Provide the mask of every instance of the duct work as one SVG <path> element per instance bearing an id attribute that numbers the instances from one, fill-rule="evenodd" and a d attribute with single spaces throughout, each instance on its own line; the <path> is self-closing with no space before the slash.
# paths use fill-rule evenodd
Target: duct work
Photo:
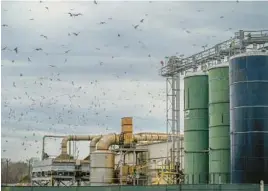
<path id="1" fill-rule="evenodd" d="M 107 134 L 109 135 L 104 135 L 99 141 L 97 145 L 97 150 L 108 150 L 111 145 L 119 144 L 119 135 L 115 134 Z"/>
<path id="2" fill-rule="evenodd" d="M 119 144 L 120 142 L 120 136 L 115 134 L 111 134 L 107 135 L 104 135 L 99 141 L 97 145 L 97 150 L 92 153 L 91 152 L 90 163 L 91 166 L 90 171 L 90 182 L 91 186 L 99 186 L 108 185 L 113 183 L 114 173 L 114 162 L 115 154 L 111 151 L 109 151 L 109 147 L 112 145 Z M 131 139 L 132 140 L 136 142 L 145 141 L 164 141 L 168 140 L 168 136 L 167 134 L 159 133 L 138 133 L 140 134 L 133 135 Z"/>
<path id="3" fill-rule="evenodd" d="M 63 138 L 61 145 L 61 154 L 55 159 L 60 159 L 62 160 L 67 159 L 71 159 L 71 157 L 72 156 L 68 155 L 67 150 L 67 145 L 69 141 L 90 141 L 96 137 L 99 137 L 95 135 L 90 136 L 92 135 L 69 135 L 71 136 L 67 136 Z"/>
<path id="4" fill-rule="evenodd" d="M 164 134 L 150 133 L 142 133 L 134 135 L 134 139 L 136 142 L 145 141 L 153 142 L 154 141 L 164 141 L 168 140 L 169 135 L 168 134 Z"/>
<path id="5" fill-rule="evenodd" d="M 96 150 L 96 146 L 98 142 L 99 142 L 102 137 L 102 135 L 98 136 L 95 137 L 95 139 L 94 137 L 90 143 L 90 153 L 92 153 Z"/>
<path id="6" fill-rule="evenodd" d="M 46 138 L 64 138 L 64 136 L 50 135 L 45 135 L 43 136 L 42 145 L 42 154 L 41 159 L 44 160 L 44 159 L 49 157 L 47 153 L 45 153 L 45 142 Z"/>

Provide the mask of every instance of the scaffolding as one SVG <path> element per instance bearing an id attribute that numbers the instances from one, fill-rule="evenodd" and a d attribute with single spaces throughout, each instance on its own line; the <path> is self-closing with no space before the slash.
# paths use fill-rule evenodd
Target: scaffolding
<path id="1" fill-rule="evenodd" d="M 184 58 L 173 56 L 169 57 L 165 62 L 163 67 L 160 70 L 160 75 L 166 78 L 166 132 L 171 136 L 169 136 L 172 143 L 172 152 L 171 161 L 173 165 L 177 163 L 182 164 L 182 149 L 181 139 L 177 137 L 181 130 L 180 123 L 180 79 L 182 75 L 191 70 L 195 72 L 199 70 L 206 70 L 208 67 L 222 63 L 224 61 L 228 61 L 231 56 L 251 50 L 260 50 L 264 51 L 268 50 L 268 30 L 248 31 L 240 30 L 230 39 L 223 42 L 219 43 L 212 47 L 195 54 L 188 57 Z M 179 165 L 179 169 L 177 171 L 182 169 L 182 165 Z M 167 154 L 167 158 L 169 157 Z"/>

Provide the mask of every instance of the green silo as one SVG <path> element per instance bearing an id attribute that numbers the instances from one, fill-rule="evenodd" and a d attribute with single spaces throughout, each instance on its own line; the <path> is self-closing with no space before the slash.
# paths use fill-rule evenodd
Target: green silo
<path id="1" fill-rule="evenodd" d="M 204 183 L 208 183 L 208 78 L 207 74 L 203 73 L 195 73 L 184 78 L 184 134 L 185 162 L 184 167 L 185 179 L 185 183 L 192 184 Z"/>
<path id="2" fill-rule="evenodd" d="M 213 67 L 208 70 L 209 82 L 209 182 L 212 184 L 224 183 L 228 183 L 230 178 L 229 174 L 230 170 L 230 136 L 229 123 L 230 119 L 229 112 L 230 108 L 229 103 L 229 68 L 228 63 L 224 65 L 220 65 Z"/>

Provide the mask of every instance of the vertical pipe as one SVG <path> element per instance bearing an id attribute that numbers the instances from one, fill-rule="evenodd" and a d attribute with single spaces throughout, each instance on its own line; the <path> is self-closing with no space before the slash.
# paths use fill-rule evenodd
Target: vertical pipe
<path id="1" fill-rule="evenodd" d="M 72 141 L 73 145 L 73 153 L 72 154 L 74 159 L 76 159 L 75 156 L 75 141 Z"/>
<path id="2" fill-rule="evenodd" d="M 122 185 L 122 181 L 123 169 L 123 157 L 122 148 L 120 148 L 120 185 Z"/>
<path id="3" fill-rule="evenodd" d="M 171 163 L 174 167 L 175 161 L 175 137 L 176 133 L 175 135 L 176 121 L 175 115 L 176 109 L 176 88 L 175 90 L 176 86 L 176 77 L 174 76 L 172 76 L 172 138 L 171 136 L 172 140 L 172 158 Z"/>
<path id="4" fill-rule="evenodd" d="M 176 134 L 177 150 L 177 159 L 176 159 L 179 164 L 179 168 L 181 169 L 181 153 L 180 146 L 181 148 L 180 143 L 180 74 L 177 75 L 176 88 L 176 118 Z M 178 174 L 179 170 L 177 167 L 177 172 Z"/>
<path id="5" fill-rule="evenodd" d="M 136 164 L 136 153 L 134 149 L 133 156 L 133 169 L 134 171 L 134 167 L 138 164 Z M 136 179 L 135 175 L 134 177 L 133 175 L 133 185 L 135 185 Z"/>
<path id="6" fill-rule="evenodd" d="M 69 141 L 69 154 L 71 157 L 71 141 Z"/>
<path id="7" fill-rule="evenodd" d="M 41 160 L 44 160 L 45 150 L 45 140 L 46 136 L 43 136 L 42 145 L 42 153 Z"/>
<path id="8" fill-rule="evenodd" d="M 168 116 L 169 112 L 169 78 L 166 78 L 166 133 L 168 136 L 169 132 L 169 114 Z M 170 160 L 169 159 L 169 137 L 167 140 L 167 149 L 166 147 L 167 154 L 166 152 L 167 157 L 166 161 Z"/>

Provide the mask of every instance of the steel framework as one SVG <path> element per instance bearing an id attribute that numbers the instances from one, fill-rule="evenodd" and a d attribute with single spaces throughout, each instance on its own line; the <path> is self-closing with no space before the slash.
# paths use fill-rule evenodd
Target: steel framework
<path id="1" fill-rule="evenodd" d="M 234 37 L 205 50 L 190 56 L 186 58 L 181 58 L 174 56 L 169 57 L 160 70 L 160 75 L 166 78 L 166 130 L 169 135 L 170 133 L 170 138 L 172 141 L 172 153 L 171 160 L 175 165 L 175 162 L 179 162 L 181 165 L 182 158 L 181 139 L 174 138 L 181 132 L 180 119 L 180 77 L 190 70 L 193 70 L 193 72 L 200 70 L 206 70 L 210 66 L 222 63 L 224 61 L 228 61 L 231 56 L 251 50 L 260 50 L 264 51 L 268 50 L 268 30 L 248 31 L 241 30 L 236 32 Z M 180 164 L 180 169 L 182 168 Z"/>

